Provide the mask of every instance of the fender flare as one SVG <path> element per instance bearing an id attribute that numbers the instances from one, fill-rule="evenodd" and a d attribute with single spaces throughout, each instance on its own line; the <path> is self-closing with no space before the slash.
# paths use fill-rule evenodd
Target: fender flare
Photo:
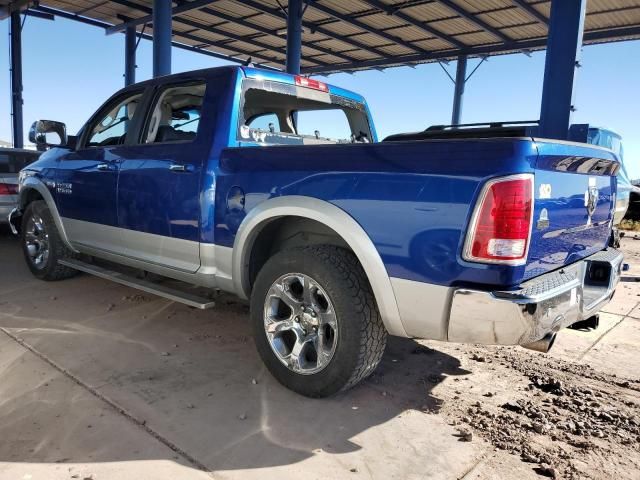
<path id="1" fill-rule="evenodd" d="M 61 238 L 67 247 L 77 253 L 77 251 L 71 244 L 69 240 L 60 215 L 55 202 L 51 193 L 45 184 L 39 179 L 33 176 L 28 176 L 20 183 L 20 188 L 19 205 L 21 210 L 24 210 L 26 206 L 26 193 L 30 190 L 34 190 L 38 192 L 47 205 L 52 215 L 53 219 Z"/>
<path id="2" fill-rule="evenodd" d="M 234 243 L 232 258 L 232 277 L 236 293 L 243 298 L 248 298 L 250 290 L 249 265 L 252 247 L 258 235 L 267 224 L 276 219 L 288 216 L 307 218 L 318 222 L 335 231 L 350 247 L 360 262 L 370 283 L 380 313 L 386 328 L 391 335 L 407 336 L 401 321 L 398 307 L 391 281 L 383 262 L 371 239 L 360 225 L 342 209 L 328 202 L 311 197 L 291 195 L 266 200 L 250 211 L 239 227 Z"/>

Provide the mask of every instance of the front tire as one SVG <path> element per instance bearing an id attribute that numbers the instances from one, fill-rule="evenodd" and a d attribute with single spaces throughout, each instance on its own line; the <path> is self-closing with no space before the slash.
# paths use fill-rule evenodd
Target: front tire
<path id="1" fill-rule="evenodd" d="M 265 364 L 274 377 L 287 388 L 309 397 L 326 397 L 354 386 L 373 372 L 382 358 L 386 344 L 387 333 L 379 314 L 376 303 L 364 271 L 353 253 L 342 248 L 326 245 L 297 248 L 277 253 L 268 260 L 256 278 L 251 297 L 251 320 L 256 346 Z"/>
<path id="2" fill-rule="evenodd" d="M 73 257 L 73 252 L 67 248 L 60 236 L 48 206 L 45 201 L 39 200 L 30 203 L 27 207 L 22 219 L 21 232 L 21 241 L 24 255 L 27 265 L 34 276 L 42 280 L 53 281 L 69 278 L 77 274 L 77 270 L 58 264 L 60 259 Z"/>

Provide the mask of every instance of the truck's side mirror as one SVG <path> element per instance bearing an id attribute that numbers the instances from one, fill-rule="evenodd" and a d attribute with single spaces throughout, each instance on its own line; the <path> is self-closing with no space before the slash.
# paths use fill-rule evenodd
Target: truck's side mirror
<path id="1" fill-rule="evenodd" d="M 68 140 L 66 130 L 66 126 L 64 123 L 50 120 L 37 120 L 32 125 L 29 132 L 29 141 L 36 144 L 39 150 L 49 147 L 67 146 Z"/>

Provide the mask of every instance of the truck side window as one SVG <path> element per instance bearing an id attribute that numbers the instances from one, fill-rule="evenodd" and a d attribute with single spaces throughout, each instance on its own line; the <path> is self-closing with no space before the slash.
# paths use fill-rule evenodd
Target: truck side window
<path id="1" fill-rule="evenodd" d="M 107 106 L 105 111 L 101 112 L 90 128 L 90 133 L 86 145 L 88 147 L 96 147 L 118 145 L 123 144 L 126 136 L 127 132 L 142 96 L 142 93 L 136 93 Z"/>
<path id="2" fill-rule="evenodd" d="M 206 86 L 204 83 L 192 84 L 172 87 L 166 89 L 160 94 L 155 103 L 144 134 L 144 143 L 187 142 L 196 139 Z"/>

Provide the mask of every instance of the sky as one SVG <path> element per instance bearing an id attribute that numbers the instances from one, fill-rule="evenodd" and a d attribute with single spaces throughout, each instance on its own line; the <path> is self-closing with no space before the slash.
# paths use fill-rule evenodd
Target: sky
<path id="1" fill-rule="evenodd" d="M 25 133 L 35 119 L 50 119 L 66 122 L 69 133 L 75 133 L 92 113 L 110 96 L 123 86 L 124 54 L 124 34 L 106 36 L 102 29 L 59 18 L 50 21 L 28 17 L 23 30 L 23 68 Z M 640 41 L 584 46 L 582 61 L 577 77 L 574 102 L 577 109 L 572 118 L 572 123 L 587 123 L 612 129 L 622 135 L 625 152 L 625 162 L 632 178 L 640 178 Z M 422 130 L 430 125 L 450 123 L 453 92 L 453 84 L 437 63 L 417 66 L 335 75 L 321 79 L 364 95 L 371 109 L 378 134 L 381 139 L 392 133 Z M 535 52 L 529 57 L 522 54 L 490 57 L 468 81 L 464 98 L 462 118 L 463 123 L 495 121 L 538 120 L 544 71 L 544 52 Z M 8 19 L 0 22 L 0 37 L 5 40 L 0 48 L 0 140 L 11 141 Z M 223 65 L 227 62 L 203 55 L 173 48 L 172 68 L 174 73 L 201 68 Z M 152 43 L 143 39 L 138 47 L 136 80 L 140 81 L 150 78 L 152 73 Z M 455 61 L 446 66 L 453 77 L 455 73 Z M 478 60 L 471 59 L 468 66 L 468 73 L 474 68 Z"/>

